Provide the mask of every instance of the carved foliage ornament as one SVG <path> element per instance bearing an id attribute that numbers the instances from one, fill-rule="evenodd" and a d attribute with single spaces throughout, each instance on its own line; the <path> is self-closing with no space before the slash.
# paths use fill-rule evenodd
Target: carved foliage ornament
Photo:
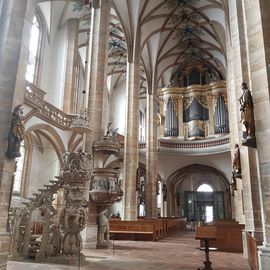
<path id="1" fill-rule="evenodd" d="M 194 99 L 196 99 L 198 103 L 202 105 L 204 108 L 208 108 L 207 100 L 207 96 L 205 95 L 199 95 L 197 96 L 186 97 L 184 98 L 184 102 L 183 104 L 184 110 L 187 110 L 190 106 Z"/>
<path id="2" fill-rule="evenodd" d="M 173 96 L 171 97 L 165 98 L 164 103 L 164 115 L 166 111 L 168 106 L 169 100 L 171 99 L 173 106 L 174 111 L 176 114 L 177 117 L 178 115 L 178 110 L 181 97 Z"/>
<path id="3" fill-rule="evenodd" d="M 66 152 L 63 157 L 64 161 L 63 166 L 60 172 L 60 176 L 68 181 L 74 181 L 72 180 L 79 181 L 84 182 L 90 180 L 90 179 L 92 172 L 93 164 L 92 155 L 88 153 L 80 152 L 72 153 Z"/>

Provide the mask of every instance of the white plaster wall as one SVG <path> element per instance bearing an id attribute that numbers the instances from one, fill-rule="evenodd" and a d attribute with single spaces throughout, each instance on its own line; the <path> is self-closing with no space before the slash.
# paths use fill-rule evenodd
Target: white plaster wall
<path id="1" fill-rule="evenodd" d="M 110 103 L 111 110 L 110 111 L 110 120 L 113 124 L 114 129 L 118 128 L 118 133 L 124 135 L 125 133 L 126 112 L 126 82 L 124 79 L 117 87 L 117 88 L 112 90 L 111 98 Z"/>
<path id="2" fill-rule="evenodd" d="M 224 173 L 229 180 L 231 176 L 231 156 L 230 152 L 220 153 L 221 154 L 203 155 L 198 156 L 192 155 L 193 156 L 183 155 L 178 155 L 166 154 L 161 152 L 158 156 L 159 161 L 158 166 L 158 173 L 166 180 L 171 174 L 180 169 L 186 166 L 193 164 L 198 164 L 207 165 L 212 167 Z"/>
<path id="3" fill-rule="evenodd" d="M 53 178 L 59 174 L 59 163 L 58 158 L 54 150 L 50 144 L 45 140 L 43 140 L 44 146 L 44 152 L 42 153 L 39 148 L 39 146 L 34 144 L 33 146 L 33 150 L 31 166 L 29 186 L 28 193 L 28 197 L 33 197 L 32 194 L 37 192 L 38 188 L 43 188 L 43 185 L 49 183 L 49 180 L 56 180 Z"/>
<path id="4" fill-rule="evenodd" d="M 52 9 L 51 30 L 49 37 L 49 41 L 47 37 L 46 38 L 42 67 L 42 72 L 41 77 L 40 88 L 48 93 L 45 97 L 45 100 L 59 108 L 62 108 L 63 103 L 64 85 L 65 68 L 65 64 L 67 41 L 67 31 L 66 24 L 59 29 L 58 24 L 60 16 L 62 9 L 62 1 L 55 1 Z"/>

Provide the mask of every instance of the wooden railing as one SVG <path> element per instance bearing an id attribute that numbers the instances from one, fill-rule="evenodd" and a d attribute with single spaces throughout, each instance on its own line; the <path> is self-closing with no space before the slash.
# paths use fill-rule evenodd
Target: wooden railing
<path id="1" fill-rule="evenodd" d="M 247 245 L 247 249 L 248 257 L 249 264 L 252 270 L 259 270 L 258 253 L 258 241 L 248 232 L 246 232 Z"/>

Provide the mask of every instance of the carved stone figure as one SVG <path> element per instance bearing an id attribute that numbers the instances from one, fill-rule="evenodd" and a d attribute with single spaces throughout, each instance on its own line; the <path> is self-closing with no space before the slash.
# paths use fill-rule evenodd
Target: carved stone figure
<path id="1" fill-rule="evenodd" d="M 21 156 L 20 151 L 21 142 L 22 142 L 25 131 L 24 122 L 23 124 L 24 119 L 23 112 L 23 106 L 19 104 L 14 110 L 12 114 L 10 129 L 8 136 L 8 147 L 6 153 L 7 158 L 10 159 L 16 158 Z"/>
<path id="2" fill-rule="evenodd" d="M 50 232 L 51 236 L 49 242 L 49 246 L 50 244 L 53 248 L 53 251 L 51 255 L 54 256 L 55 256 L 59 255 L 61 247 L 61 237 L 60 226 L 55 224 L 52 224 L 50 228 Z"/>
<path id="3" fill-rule="evenodd" d="M 241 117 L 241 121 L 243 125 L 243 140 L 242 144 L 246 146 L 254 147 L 256 148 L 255 127 L 254 114 L 254 110 L 253 101 L 250 90 L 247 88 L 247 84 L 243 82 L 241 86 L 241 88 L 243 91 L 242 95 L 239 100 L 240 104 Z"/>
<path id="4" fill-rule="evenodd" d="M 109 235 L 109 222 L 107 216 L 106 218 L 107 209 L 105 208 L 100 211 L 98 219 L 98 232 L 97 247 L 107 247 L 109 244 L 110 246 Z"/>
<path id="5" fill-rule="evenodd" d="M 105 186 L 104 179 L 100 177 L 94 177 L 93 183 L 92 185 L 92 189 L 95 190 L 105 190 Z"/>
<path id="6" fill-rule="evenodd" d="M 78 254 L 79 253 L 77 252 L 82 250 L 82 243 L 80 233 L 80 231 L 84 229 L 86 221 L 85 214 L 85 213 L 83 209 L 79 207 L 75 207 L 71 206 L 71 207 L 64 209 L 63 210 L 61 214 L 60 221 L 63 230 L 65 234 L 63 240 L 63 254 L 70 255 Z"/>
<path id="7" fill-rule="evenodd" d="M 144 170 L 139 167 L 138 169 L 137 167 L 136 176 L 136 190 L 139 191 L 141 186 L 141 179 L 144 175 Z"/>
<path id="8" fill-rule="evenodd" d="M 107 125 L 106 137 L 107 136 L 109 136 L 111 132 L 110 126 L 112 125 L 112 122 L 109 122 Z"/>
<path id="9" fill-rule="evenodd" d="M 231 195 L 234 196 L 234 191 L 237 190 L 237 186 L 236 177 L 234 174 L 232 174 L 231 183 L 230 182 Z"/>
<path id="10" fill-rule="evenodd" d="M 117 190 L 116 185 L 116 181 L 118 180 L 112 177 L 108 177 L 109 187 L 109 192 L 114 191 L 116 191 Z"/>
<path id="11" fill-rule="evenodd" d="M 241 175 L 241 170 L 240 153 L 240 149 L 238 144 L 235 144 L 234 154 L 233 161 L 233 172 L 232 172 L 234 176 L 239 178 L 243 177 Z"/>
<path id="12" fill-rule="evenodd" d="M 163 201 L 167 201 L 167 189 L 166 184 L 163 184 L 162 190 L 163 194 Z"/>

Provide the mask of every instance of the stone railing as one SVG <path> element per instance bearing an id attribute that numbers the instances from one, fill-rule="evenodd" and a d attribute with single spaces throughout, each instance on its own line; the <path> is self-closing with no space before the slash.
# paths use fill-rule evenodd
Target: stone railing
<path id="1" fill-rule="evenodd" d="M 163 141 L 159 141 L 159 146 L 161 147 L 168 148 L 187 149 L 194 149 L 203 148 L 216 147 L 224 145 L 229 144 L 229 137 L 224 137 L 224 138 L 200 141 L 187 141 L 177 142 Z"/>
<path id="2" fill-rule="evenodd" d="M 35 115 L 44 120 L 61 129 L 66 130 L 64 129 L 69 129 L 72 123 L 72 117 L 71 117 L 59 109 L 44 100 L 44 97 L 46 93 L 34 85 L 26 81 L 26 88 L 24 98 L 26 104 L 32 107 L 37 109 Z"/>

